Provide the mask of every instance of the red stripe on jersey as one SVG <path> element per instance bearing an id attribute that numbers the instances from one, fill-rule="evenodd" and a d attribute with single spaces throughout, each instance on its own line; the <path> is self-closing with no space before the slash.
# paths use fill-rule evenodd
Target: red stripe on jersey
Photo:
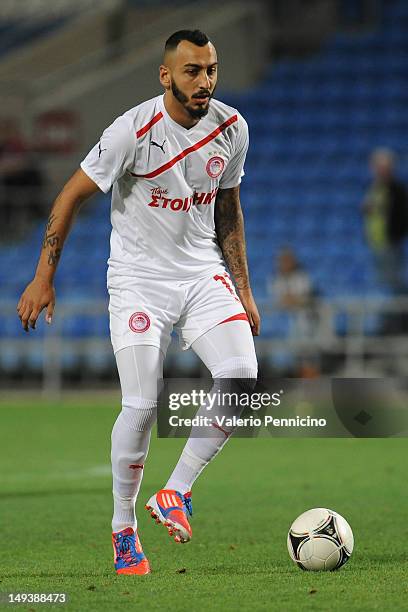
<path id="1" fill-rule="evenodd" d="M 191 153 L 199 149 L 213 139 L 238 119 L 237 115 L 233 115 L 204 138 L 193 145 L 180 152 L 179 154 L 169 161 L 155 170 L 144 175 L 140 175 L 132 173 L 132 176 L 144 178 L 153 178 L 157 176 L 173 166 L 179 161 Z"/>
<path id="2" fill-rule="evenodd" d="M 224 320 L 219 323 L 220 324 L 226 323 L 231 321 L 240 320 L 246 321 L 249 323 L 248 317 L 246 313 L 241 313 L 234 315 Z"/>
<path id="3" fill-rule="evenodd" d="M 136 132 L 137 139 L 138 138 L 139 138 L 149 131 L 153 125 L 159 121 L 163 116 L 163 115 L 161 111 L 155 115 L 148 123 Z"/>

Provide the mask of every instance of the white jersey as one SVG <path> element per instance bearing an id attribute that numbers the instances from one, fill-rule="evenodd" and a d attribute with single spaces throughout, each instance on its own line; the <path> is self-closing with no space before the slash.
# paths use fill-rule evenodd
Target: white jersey
<path id="1" fill-rule="evenodd" d="M 202 276 L 223 265 L 222 254 L 217 242 L 214 221 L 214 204 L 218 189 L 237 186 L 241 180 L 248 143 L 248 129 L 245 120 L 235 109 L 217 100 L 210 101 L 208 114 L 190 129 L 186 129 L 171 119 L 164 106 L 163 94 L 131 109 L 115 120 L 103 133 L 100 140 L 81 163 L 81 168 L 106 194 L 113 184 L 111 208 L 112 231 L 108 278 L 114 282 L 122 277 L 158 278 L 181 280 L 189 280 Z"/>

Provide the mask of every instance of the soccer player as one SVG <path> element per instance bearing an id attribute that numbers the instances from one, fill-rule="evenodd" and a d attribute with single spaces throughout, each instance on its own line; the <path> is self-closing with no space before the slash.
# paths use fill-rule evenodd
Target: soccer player
<path id="1" fill-rule="evenodd" d="M 39 313 L 46 307 L 46 322 L 51 323 L 55 301 L 53 280 L 63 245 L 80 205 L 99 189 L 105 193 L 113 186 L 111 210 L 112 233 L 107 279 L 109 295 L 110 331 L 121 384 L 122 409 L 112 430 L 113 518 L 112 523 L 115 571 L 120 574 L 145 574 L 151 571 L 138 537 L 135 507 L 149 445 L 151 428 L 156 421 L 158 382 L 162 377 L 163 362 L 173 328 L 177 330 L 183 350 L 191 347 L 211 372 L 215 386 L 224 380 L 256 381 L 257 367 L 253 336 L 259 333 L 260 320 L 249 282 L 239 190 L 248 143 L 248 126 L 237 110 L 213 98 L 217 77 L 217 57 L 215 48 L 206 35 L 199 31 L 182 30 L 175 33 L 167 40 L 159 77 L 165 93 L 128 110 L 109 126 L 56 198 L 51 211 L 35 276 L 20 298 L 17 308 L 24 330 L 34 329 Z M 192 513 L 191 488 L 199 474 L 224 445 L 231 431 L 213 427 L 213 435 L 200 438 L 194 426 L 180 458 L 164 488 L 150 498 L 145 506 L 157 521 L 163 523 L 176 542 L 188 542 L 193 534 L 188 518 Z M 201 406 L 197 414 L 205 413 L 206 406 Z M 235 280 L 235 288 L 227 269 Z"/>

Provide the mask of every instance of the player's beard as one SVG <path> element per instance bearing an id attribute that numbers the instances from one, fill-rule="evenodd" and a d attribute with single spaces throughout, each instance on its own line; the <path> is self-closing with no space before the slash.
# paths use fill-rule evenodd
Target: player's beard
<path id="1" fill-rule="evenodd" d="M 210 101 L 213 95 L 215 88 L 212 93 L 208 96 L 208 103 L 206 107 L 200 108 L 194 108 L 188 104 L 189 99 L 177 86 L 172 79 L 171 85 L 171 89 L 174 96 L 186 110 L 192 118 L 196 119 L 200 119 L 207 115 L 209 109 Z"/>

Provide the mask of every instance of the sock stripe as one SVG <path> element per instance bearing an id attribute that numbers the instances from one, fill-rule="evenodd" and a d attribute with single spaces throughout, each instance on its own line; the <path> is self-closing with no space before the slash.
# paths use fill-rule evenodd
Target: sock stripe
<path id="1" fill-rule="evenodd" d="M 222 428 L 222 427 L 215 423 L 212 423 L 212 426 L 217 429 L 220 430 L 228 439 L 228 436 L 231 434 Z"/>

